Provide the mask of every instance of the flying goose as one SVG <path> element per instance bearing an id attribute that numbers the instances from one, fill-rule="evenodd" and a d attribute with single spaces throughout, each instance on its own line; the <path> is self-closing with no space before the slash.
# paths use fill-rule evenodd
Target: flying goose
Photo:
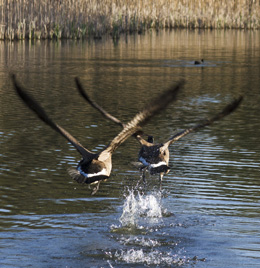
<path id="1" fill-rule="evenodd" d="M 184 83 L 182 81 L 171 87 L 152 101 L 142 110 L 128 123 L 124 125 L 123 129 L 109 144 L 105 149 L 98 153 L 93 153 L 84 147 L 70 134 L 66 130 L 56 123 L 47 115 L 42 107 L 18 84 L 14 75 L 12 75 L 13 84 L 18 95 L 23 101 L 41 120 L 52 128 L 70 142 L 78 151 L 82 155 L 82 159 L 78 164 L 77 168 L 69 171 L 71 177 L 79 183 L 93 184 L 98 183 L 92 194 L 96 193 L 99 188 L 100 182 L 109 178 L 112 167 L 112 154 L 118 147 L 121 144 L 129 137 L 138 131 L 139 131 L 141 126 L 148 122 L 150 118 L 165 108 L 168 104 L 176 99 L 178 92 Z"/>
<path id="2" fill-rule="evenodd" d="M 170 169 L 168 165 L 170 156 L 169 151 L 169 146 L 173 143 L 177 141 L 181 138 L 192 132 L 196 131 L 202 128 L 210 125 L 216 121 L 221 119 L 234 111 L 238 107 L 244 97 L 241 96 L 236 99 L 224 107 L 224 109 L 211 118 L 202 120 L 201 123 L 197 124 L 192 127 L 177 133 L 170 138 L 166 142 L 158 144 L 154 144 L 153 136 L 148 136 L 147 141 L 138 134 L 134 134 L 134 137 L 138 140 L 141 145 L 141 148 L 138 155 L 138 159 L 142 164 L 142 177 L 145 183 L 145 171 L 148 170 L 152 176 L 154 174 L 159 174 L 159 181 L 162 181 L 163 175 L 168 173 Z M 78 89 L 79 93 L 96 109 L 104 116 L 114 122 L 124 127 L 126 125 L 118 119 L 111 115 L 89 97 L 83 88 L 78 78 L 76 78 L 76 82 Z"/>

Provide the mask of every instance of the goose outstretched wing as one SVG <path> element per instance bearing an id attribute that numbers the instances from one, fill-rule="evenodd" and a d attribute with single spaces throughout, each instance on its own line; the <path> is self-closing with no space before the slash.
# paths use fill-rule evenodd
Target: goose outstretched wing
<path id="1" fill-rule="evenodd" d="M 175 142 L 181 138 L 192 132 L 194 132 L 200 129 L 210 125 L 219 120 L 230 114 L 236 110 L 242 101 L 243 100 L 243 96 L 241 96 L 239 97 L 227 105 L 225 106 L 223 110 L 212 117 L 208 119 L 203 120 L 202 122 L 192 127 L 182 131 L 178 133 L 173 136 L 166 142 L 161 150 L 164 151 L 167 147 L 168 149 L 169 145 Z"/>
<path id="2" fill-rule="evenodd" d="M 78 90 L 81 95 L 92 107 L 96 109 L 106 118 L 121 126 L 122 127 L 124 127 L 124 124 L 118 119 L 112 115 L 110 114 L 106 111 L 99 105 L 89 97 L 85 90 L 84 90 L 80 81 L 79 78 L 76 77 L 75 80 Z"/>
<path id="3" fill-rule="evenodd" d="M 27 93 L 25 91 L 17 82 L 15 76 L 16 75 L 11 75 L 15 89 L 18 95 L 29 108 L 45 123 L 55 130 L 57 132 L 67 139 L 78 151 L 84 158 L 93 158 L 94 154 L 85 148 L 69 133 L 63 128 L 50 119 L 42 107 Z"/>

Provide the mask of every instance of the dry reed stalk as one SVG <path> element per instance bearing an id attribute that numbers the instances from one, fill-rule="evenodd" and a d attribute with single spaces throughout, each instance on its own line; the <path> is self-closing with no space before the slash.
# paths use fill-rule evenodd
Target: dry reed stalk
<path id="1" fill-rule="evenodd" d="M 119 38 L 120 33 L 129 32 L 136 32 L 141 33 L 150 28 L 172 28 L 176 27 L 191 28 L 226 28 L 249 29 L 260 29 L 260 0 L 236 0 L 232 1 L 216 0 L 181 0 L 177 1 L 169 0 L 102 0 L 45 0 L 41 1 L 35 0 L 0 0 L 0 39 L 7 39 L 11 40 L 15 39 L 34 38 L 85 38 L 92 35 L 95 38 L 100 38 L 104 33 L 109 33 L 115 38 Z"/>

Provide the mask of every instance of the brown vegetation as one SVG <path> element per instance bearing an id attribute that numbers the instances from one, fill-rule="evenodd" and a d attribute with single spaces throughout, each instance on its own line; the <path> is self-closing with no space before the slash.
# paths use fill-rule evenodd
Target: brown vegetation
<path id="1" fill-rule="evenodd" d="M 121 33 L 128 32 L 142 32 L 150 28 L 174 28 L 178 27 L 191 28 L 226 28 L 249 29 L 260 29 L 260 0 L 233 0 L 229 1 L 219 0 L 123 0 L 18 0 L 0 0 L 0 39 L 22 39 L 27 38 L 31 39 L 60 38 L 84 38 L 90 36 L 95 38 L 99 38 L 106 33 L 110 33 L 114 38 L 118 38 Z"/>

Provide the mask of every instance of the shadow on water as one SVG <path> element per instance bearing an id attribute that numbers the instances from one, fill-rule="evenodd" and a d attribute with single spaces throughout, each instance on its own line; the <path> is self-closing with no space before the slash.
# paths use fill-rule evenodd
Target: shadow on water
<path id="1" fill-rule="evenodd" d="M 120 39 L 116 47 L 110 39 L 90 43 L 71 41 L 52 42 L 48 41 L 30 43 L 26 42 L 0 43 L 0 237 L 0 267 L 11 267 L 120 267 L 256 267 L 259 263 L 259 196 L 260 122 L 257 116 L 260 112 L 259 32 L 247 31 L 183 31 L 165 31 Z M 149 176 L 147 189 L 140 182 L 140 172 L 130 164 L 137 160 L 138 145 L 134 139 L 127 140 L 114 154 L 112 177 L 102 184 L 96 196 L 91 196 L 91 189 L 71 181 L 66 170 L 77 165 L 80 157 L 73 147 L 37 119 L 20 101 L 14 93 L 9 77 L 9 71 L 15 72 L 19 80 L 42 105 L 54 120 L 70 132 L 87 148 L 94 151 L 102 150 L 120 130 L 87 105 L 77 93 L 73 79 L 78 76 L 94 100 L 125 123 L 144 105 L 145 101 L 183 77 L 187 82 L 177 101 L 145 127 L 145 132 L 154 135 L 156 142 L 164 142 L 176 132 L 191 126 L 202 118 L 211 115 L 240 94 L 245 93 L 245 99 L 242 105 L 235 113 L 207 128 L 187 136 L 170 147 L 170 172 L 164 177 L 161 192 L 157 177 Z M 202 66 L 192 65 L 195 59 L 206 59 Z"/>

